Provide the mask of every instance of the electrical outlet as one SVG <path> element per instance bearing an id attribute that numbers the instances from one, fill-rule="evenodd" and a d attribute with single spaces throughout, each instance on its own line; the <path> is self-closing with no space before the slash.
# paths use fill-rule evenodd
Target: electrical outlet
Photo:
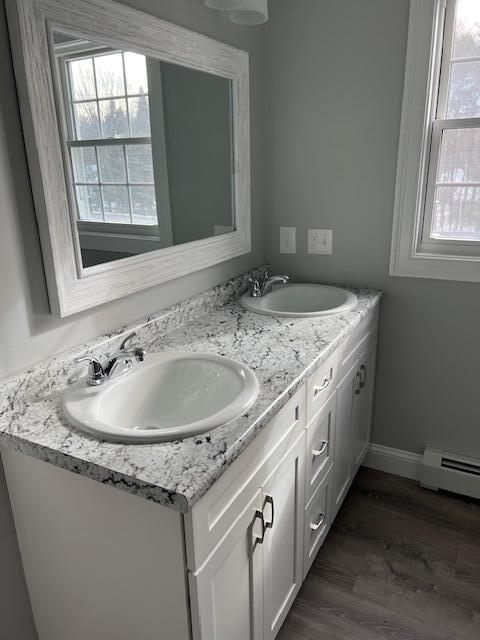
<path id="1" fill-rule="evenodd" d="M 285 254 L 296 254 L 296 227 L 280 227 L 280 253 Z"/>
<path id="2" fill-rule="evenodd" d="M 308 254 L 332 254 L 332 230 L 320 229 L 308 229 Z"/>

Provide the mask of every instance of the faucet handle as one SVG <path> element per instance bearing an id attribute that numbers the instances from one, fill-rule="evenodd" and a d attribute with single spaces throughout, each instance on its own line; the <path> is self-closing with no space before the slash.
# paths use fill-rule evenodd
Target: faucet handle
<path id="1" fill-rule="evenodd" d="M 137 336 L 137 332 L 132 332 L 128 335 L 127 335 L 121 343 L 118 351 L 115 355 L 115 357 L 133 357 L 142 362 L 143 362 L 147 354 L 146 350 L 141 347 L 129 347 L 128 344 L 133 338 Z"/>
<path id="2" fill-rule="evenodd" d="M 89 362 L 89 368 L 87 378 L 87 384 L 92 385 L 98 385 L 103 379 L 105 375 L 105 372 L 102 365 L 96 357 L 92 356 L 83 356 L 74 360 L 75 364 L 80 364 L 84 362 Z"/>
<path id="3" fill-rule="evenodd" d="M 269 265 L 265 270 L 262 277 L 262 282 L 264 282 L 270 278 L 272 269 L 271 268 Z"/>
<path id="4" fill-rule="evenodd" d="M 119 351 L 122 351 L 126 349 L 128 344 L 133 338 L 137 336 L 137 333 L 134 331 L 127 335 L 120 344 Z"/>

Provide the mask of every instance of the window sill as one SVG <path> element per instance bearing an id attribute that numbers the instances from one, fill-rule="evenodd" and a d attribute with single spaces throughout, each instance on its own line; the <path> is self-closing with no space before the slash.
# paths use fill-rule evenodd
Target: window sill
<path id="1" fill-rule="evenodd" d="M 437 279 L 456 281 L 475 282 L 480 282 L 480 256 L 463 256 L 441 255 L 429 253 L 422 253 L 416 252 L 407 257 L 399 257 L 392 256 L 389 274 L 392 276 L 411 277 Z"/>

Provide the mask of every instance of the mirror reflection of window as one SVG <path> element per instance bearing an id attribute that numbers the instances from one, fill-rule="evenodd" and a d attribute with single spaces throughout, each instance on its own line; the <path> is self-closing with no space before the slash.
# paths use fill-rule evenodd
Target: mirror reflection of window
<path id="1" fill-rule="evenodd" d="M 68 123 L 69 138 L 68 143 L 71 153 L 79 220 L 123 224 L 158 225 L 155 197 L 150 130 L 148 83 L 145 56 L 130 52 L 105 52 L 87 42 L 82 50 L 62 57 L 68 95 L 70 121 Z"/>
<path id="2" fill-rule="evenodd" d="M 78 234 L 83 268 L 174 245 L 235 231 L 232 156 L 231 81 L 217 76 L 152 59 L 140 54 L 91 42 L 65 34 L 54 33 L 54 46 L 66 134 L 66 143 L 71 166 L 72 193 L 75 199 Z"/>

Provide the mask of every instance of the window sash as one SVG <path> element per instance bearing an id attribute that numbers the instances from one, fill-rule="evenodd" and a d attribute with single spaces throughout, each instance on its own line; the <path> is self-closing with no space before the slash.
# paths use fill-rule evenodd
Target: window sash
<path id="1" fill-rule="evenodd" d="M 152 141 L 150 137 L 119 137 L 115 138 L 102 138 L 96 139 L 68 140 L 66 142 L 68 148 L 77 147 L 84 147 L 126 145 L 137 145 L 148 144 L 151 146 Z"/>
<path id="2" fill-rule="evenodd" d="M 159 224 L 157 209 L 157 220 L 156 224 L 147 224 L 143 225 L 133 222 L 134 210 L 131 192 L 131 187 L 155 187 L 155 181 L 148 182 L 132 181 L 129 176 L 128 165 L 126 154 L 126 146 L 142 144 L 138 139 L 129 138 L 125 139 L 117 138 L 115 141 L 117 146 L 122 146 L 126 173 L 126 180 L 116 182 L 110 181 L 102 180 L 100 174 L 100 165 L 97 148 L 99 146 L 112 146 L 109 139 L 104 139 L 81 141 L 67 141 L 67 147 L 70 148 L 94 147 L 98 174 L 98 181 L 78 181 L 73 174 L 73 159 L 69 158 L 72 165 L 72 183 L 75 193 L 75 201 L 77 205 L 77 223 L 82 222 L 86 222 L 92 225 L 120 225 L 125 228 L 130 227 L 134 228 L 140 226 L 158 228 Z M 108 222 L 105 218 L 105 211 L 104 196 L 102 187 L 126 187 L 128 196 L 130 222 L 121 223 L 119 222 Z M 102 222 L 81 219 L 78 207 L 76 188 L 78 186 L 93 187 L 98 187 L 100 196 L 102 211 Z M 142 138 L 144 144 L 151 144 L 151 138 Z"/>
<path id="3" fill-rule="evenodd" d="M 480 128 L 480 118 L 462 119 L 436 119 L 432 126 L 431 149 L 425 200 L 420 251 L 428 253 L 462 255 L 480 255 L 480 240 L 468 240 L 440 239 L 430 237 L 434 209 L 435 195 L 437 184 L 438 167 L 440 160 L 440 154 L 443 131 L 450 129 L 459 129 Z M 473 183 L 454 183 L 460 187 L 477 186 Z"/>
<path id="4" fill-rule="evenodd" d="M 453 55 L 453 48 L 455 29 L 455 19 L 458 0 L 446 0 L 442 34 L 443 38 L 438 60 L 439 72 L 437 102 L 435 112 L 435 118 L 431 124 L 430 137 L 430 152 L 428 158 L 425 186 L 424 202 L 419 223 L 419 239 L 418 250 L 423 253 L 434 255 L 456 255 L 464 257 L 473 256 L 480 256 L 480 240 L 437 239 L 430 236 L 434 211 L 435 195 L 443 132 L 448 129 L 457 129 L 480 128 L 480 118 L 464 118 L 450 119 L 446 118 L 452 66 L 454 62 Z M 457 186 L 472 186 L 469 182 Z"/>

